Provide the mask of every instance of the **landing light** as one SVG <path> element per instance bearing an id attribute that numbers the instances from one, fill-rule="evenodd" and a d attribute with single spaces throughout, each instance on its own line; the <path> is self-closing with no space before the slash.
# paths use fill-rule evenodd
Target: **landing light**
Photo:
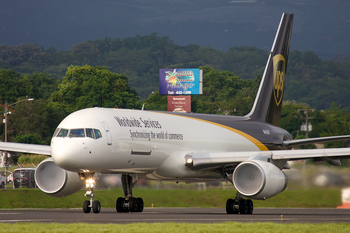
<path id="1" fill-rule="evenodd" d="M 89 179 L 87 180 L 86 181 L 86 188 L 94 188 L 95 186 L 95 180 L 93 179 Z"/>

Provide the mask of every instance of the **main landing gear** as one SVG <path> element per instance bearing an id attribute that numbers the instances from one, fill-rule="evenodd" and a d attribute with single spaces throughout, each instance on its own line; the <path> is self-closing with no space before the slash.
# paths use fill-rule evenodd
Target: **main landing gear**
<path id="1" fill-rule="evenodd" d="M 132 177 L 129 175 L 123 174 L 121 178 L 124 195 L 126 197 L 119 197 L 116 202 L 116 211 L 119 212 L 142 212 L 144 207 L 144 203 L 142 198 L 134 198 L 132 195 L 132 189 L 134 185 L 137 181 L 134 183 L 132 181 Z"/>
<path id="2" fill-rule="evenodd" d="M 90 198 L 90 201 L 86 200 L 83 204 L 83 212 L 86 213 L 90 213 L 91 209 L 92 209 L 94 213 L 99 213 L 101 209 L 101 205 L 99 201 L 95 201 L 94 198 L 94 190 L 96 182 L 96 179 L 95 174 L 80 174 L 80 177 L 85 180 L 87 190 L 84 196 Z"/>
<path id="3" fill-rule="evenodd" d="M 252 200 L 248 199 L 247 200 L 243 198 L 243 196 L 239 193 L 237 192 L 235 199 L 228 199 L 226 203 L 226 210 L 227 214 L 252 214 L 253 212 L 253 204 Z"/>

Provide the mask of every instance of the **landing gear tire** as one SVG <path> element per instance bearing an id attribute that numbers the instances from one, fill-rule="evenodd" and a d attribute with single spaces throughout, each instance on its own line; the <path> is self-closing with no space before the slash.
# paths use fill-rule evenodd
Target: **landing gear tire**
<path id="1" fill-rule="evenodd" d="M 138 211 L 136 212 L 143 212 L 144 207 L 144 203 L 142 198 L 137 198 L 138 206 Z"/>
<path id="2" fill-rule="evenodd" d="M 253 201 L 249 199 L 247 201 L 246 199 L 247 206 L 247 210 L 248 210 L 247 214 L 252 214 L 253 212 Z"/>
<path id="3" fill-rule="evenodd" d="M 228 199 L 226 203 L 226 210 L 227 214 L 233 214 L 234 212 L 234 203 L 233 199 Z"/>
<path id="4" fill-rule="evenodd" d="M 86 213 L 90 213 L 91 209 L 90 205 L 90 201 L 86 200 L 85 202 L 84 200 L 83 207 L 83 212 Z"/>
<path id="5" fill-rule="evenodd" d="M 227 214 L 238 214 L 239 212 L 238 205 L 236 199 L 228 199 L 226 203 L 226 210 Z"/>
<path id="6" fill-rule="evenodd" d="M 93 212 L 95 213 L 99 213 L 101 209 L 101 206 L 99 201 L 94 201 L 92 205 Z"/>
<path id="7" fill-rule="evenodd" d="M 239 210 L 240 214 L 248 214 L 248 208 L 247 201 L 245 199 L 241 199 L 239 202 Z"/>
<path id="8" fill-rule="evenodd" d="M 132 212 L 138 212 L 138 202 L 136 198 L 130 198 L 129 201 L 129 211 Z"/>
<path id="9" fill-rule="evenodd" d="M 124 208 L 125 199 L 121 197 L 119 197 L 116 202 L 116 211 L 119 213 L 124 212 L 128 212 L 128 210 Z"/>

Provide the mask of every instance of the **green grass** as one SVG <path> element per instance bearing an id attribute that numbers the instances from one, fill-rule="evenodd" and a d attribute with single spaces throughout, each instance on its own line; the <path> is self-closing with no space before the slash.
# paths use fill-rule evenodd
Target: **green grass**
<path id="1" fill-rule="evenodd" d="M 142 197 L 146 207 L 151 207 L 153 203 L 155 207 L 215 207 L 224 208 L 228 198 L 235 198 L 236 190 L 209 189 L 204 191 L 181 189 L 176 189 L 168 190 L 164 189 L 158 190 L 142 188 L 135 188 L 132 193 L 136 197 Z M 307 207 L 318 208 L 334 208 L 341 204 L 341 192 L 340 188 L 313 188 L 305 189 L 300 188 L 296 189 L 288 189 L 274 197 L 263 201 L 254 201 L 254 207 L 288 207 L 303 208 Z M 18 189 L 14 190 L 0 190 L 1 208 L 81 208 L 83 201 L 87 199 L 84 196 L 85 191 L 82 190 L 67 197 L 61 198 L 51 197 L 45 194 L 41 191 L 37 189 Z M 113 189 L 111 190 L 99 190 L 95 191 L 95 200 L 99 200 L 103 208 L 115 208 L 115 203 L 117 198 L 123 195 L 122 189 Z"/>
<path id="2" fill-rule="evenodd" d="M 328 224 L 292 224 L 262 223 L 240 223 L 228 222 L 226 223 L 202 224 L 176 223 L 152 223 L 148 224 L 146 223 L 124 224 L 88 224 L 84 223 L 72 224 L 62 224 L 52 223 L 48 224 L 42 223 L 27 223 L 5 224 L 0 224 L 0 232 L 8 232 L 6 233 L 15 232 L 148 232 L 160 232 L 164 233 L 171 232 L 231 232 L 260 232 L 264 233 L 289 232 L 335 232 L 339 233 L 346 232 L 346 233 L 350 231 L 350 224 L 338 224 L 334 223 Z"/>
<path id="3" fill-rule="evenodd" d="M 205 224 L 173 223 L 148 223 L 125 224 L 88 224 L 84 223 L 72 224 L 44 223 L 4 223 L 0 224 L 0 232 L 101 232 L 213 232 L 294 232 L 350 232 L 350 224 L 338 224 L 334 223 L 328 224 L 284 224 L 287 222 L 275 223 L 244 223 L 229 222 L 225 223 Z M 156 207 L 217 207 L 224 208 L 227 198 L 233 198 L 235 194 L 235 190 L 226 190 L 216 189 L 203 191 L 180 189 L 167 190 L 165 189 L 160 190 L 137 188 L 133 190 L 134 196 L 139 196 L 143 197 L 145 203 L 145 207 L 151 207 L 152 203 Z M 288 189 L 275 197 L 264 201 L 254 201 L 255 207 L 329 207 L 333 208 L 341 204 L 339 188 L 316 188 L 304 189 L 299 188 L 295 189 Z M 83 201 L 87 198 L 83 197 L 84 191 L 80 191 L 74 194 L 64 198 L 56 198 L 48 196 L 39 190 L 27 189 L 19 189 L 15 190 L 0 190 L 1 208 L 81 208 Z M 115 208 L 115 200 L 123 193 L 121 189 L 114 189 L 110 190 L 99 190 L 95 191 L 96 199 L 100 200 L 102 207 Z"/>

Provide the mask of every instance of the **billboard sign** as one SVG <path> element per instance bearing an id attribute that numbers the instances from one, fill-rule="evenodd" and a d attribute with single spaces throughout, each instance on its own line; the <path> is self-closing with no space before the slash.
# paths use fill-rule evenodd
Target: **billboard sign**
<path id="1" fill-rule="evenodd" d="M 168 96 L 168 109 L 166 110 L 173 112 L 173 111 L 182 112 L 191 112 L 191 96 Z"/>
<path id="2" fill-rule="evenodd" d="M 159 94 L 164 95 L 187 95 L 202 94 L 202 87 L 201 89 L 202 81 L 202 76 L 203 72 L 199 69 L 159 69 Z"/>

